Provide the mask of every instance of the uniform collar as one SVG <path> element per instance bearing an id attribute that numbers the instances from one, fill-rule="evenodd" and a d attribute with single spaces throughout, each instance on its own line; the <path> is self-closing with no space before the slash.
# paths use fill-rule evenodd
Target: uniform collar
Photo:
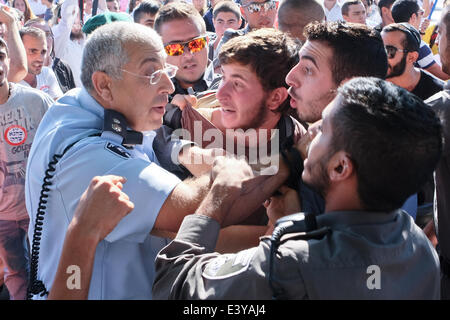
<path id="1" fill-rule="evenodd" d="M 85 88 L 82 88 L 80 93 L 79 98 L 81 105 L 100 118 L 103 119 L 103 123 L 102 132 L 111 132 L 122 137 L 122 144 L 127 145 L 131 145 L 142 144 L 143 136 L 141 132 L 135 131 L 129 129 L 128 124 L 124 116 L 120 113 L 114 110 L 106 109 L 97 102 L 89 93 Z"/>
<path id="2" fill-rule="evenodd" d="M 330 212 L 323 214 L 317 216 L 316 219 L 318 227 L 322 227 L 327 226 L 336 228 L 340 226 L 345 227 L 354 225 L 367 224 L 381 224 L 393 221 L 398 218 L 403 212 L 399 209 L 388 213 L 384 212 L 376 212 L 354 211 L 340 211 Z"/>

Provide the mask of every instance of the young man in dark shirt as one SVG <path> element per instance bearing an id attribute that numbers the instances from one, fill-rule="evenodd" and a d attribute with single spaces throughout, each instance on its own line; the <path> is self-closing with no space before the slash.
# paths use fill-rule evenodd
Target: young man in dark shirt
<path id="1" fill-rule="evenodd" d="M 425 100 L 443 89 L 445 83 L 428 72 L 414 66 L 419 55 L 420 43 L 420 35 L 418 31 L 408 23 L 399 23 L 397 24 L 391 24 L 383 28 L 381 33 L 388 56 L 388 65 L 387 80 L 399 86 L 404 88 L 413 93 L 422 99 Z"/>

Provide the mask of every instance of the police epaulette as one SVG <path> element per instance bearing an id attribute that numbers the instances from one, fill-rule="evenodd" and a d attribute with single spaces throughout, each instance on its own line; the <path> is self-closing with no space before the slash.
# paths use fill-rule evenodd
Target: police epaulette
<path id="1" fill-rule="evenodd" d="M 315 230 L 314 230 L 307 232 L 298 232 L 283 234 L 278 243 L 278 245 L 280 245 L 290 240 L 303 240 L 316 239 L 320 239 L 324 237 L 326 235 L 331 232 L 331 228 L 327 227 L 322 227 L 322 228 Z"/>

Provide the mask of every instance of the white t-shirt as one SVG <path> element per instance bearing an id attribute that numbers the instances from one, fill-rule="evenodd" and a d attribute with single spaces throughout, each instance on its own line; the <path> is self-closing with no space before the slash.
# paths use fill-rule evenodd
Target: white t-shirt
<path id="1" fill-rule="evenodd" d="M 327 22 L 342 21 L 344 20 L 342 16 L 341 9 L 337 1 L 336 3 L 331 10 L 328 10 L 323 4 L 323 7 Z"/>
<path id="2" fill-rule="evenodd" d="M 47 9 L 47 7 L 41 3 L 41 0 L 28 0 L 28 2 L 32 11 L 35 15 L 40 15 L 44 14 Z"/>
<path id="3" fill-rule="evenodd" d="M 37 83 L 36 88 L 48 94 L 54 99 L 60 98 L 63 94 L 58 82 L 56 76 L 51 68 L 43 66 L 41 73 L 37 77 Z M 20 84 L 31 87 L 26 81 L 22 80 Z"/>
<path id="4" fill-rule="evenodd" d="M 54 49 L 56 57 L 68 63 L 73 73 L 75 83 L 77 87 L 82 87 L 81 78 L 81 63 L 84 44 L 84 39 L 71 41 L 70 37 L 71 31 L 78 12 L 78 0 L 65 0 L 61 7 L 61 19 L 58 24 L 53 26 L 52 29 L 54 36 Z"/>
<path id="5" fill-rule="evenodd" d="M 25 205 L 25 176 L 27 160 L 39 123 L 46 112 L 53 103 L 53 100 L 47 95 L 37 90 L 25 87 L 18 84 L 10 83 L 11 89 L 11 95 L 6 103 L 0 105 L 0 220 L 18 221 L 27 218 L 28 214 Z"/>

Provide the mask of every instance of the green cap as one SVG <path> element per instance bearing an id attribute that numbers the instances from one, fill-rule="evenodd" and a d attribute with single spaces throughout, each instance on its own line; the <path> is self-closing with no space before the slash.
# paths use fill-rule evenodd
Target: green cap
<path id="1" fill-rule="evenodd" d="M 122 21 L 133 22 L 132 18 L 128 14 L 121 12 L 111 12 L 107 11 L 107 12 L 102 13 L 94 16 L 88 19 L 84 24 L 82 28 L 82 31 L 88 35 L 94 31 L 94 30 L 103 25 L 111 23 L 115 21 Z"/>

